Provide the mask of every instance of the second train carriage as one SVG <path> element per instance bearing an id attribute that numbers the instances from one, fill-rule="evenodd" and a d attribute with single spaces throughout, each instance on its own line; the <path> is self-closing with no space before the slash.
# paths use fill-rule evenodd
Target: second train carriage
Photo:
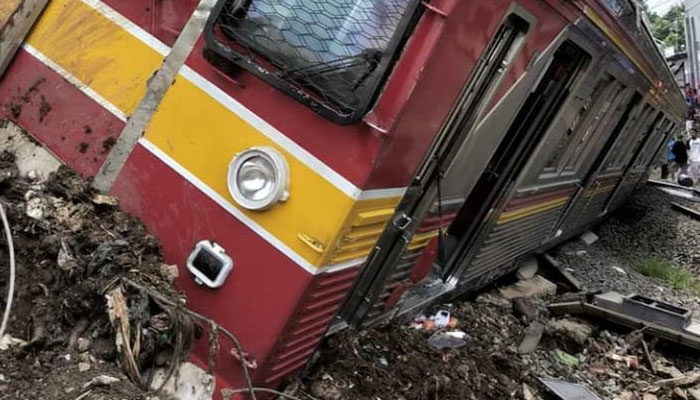
<path id="1" fill-rule="evenodd" d="M 577 234 L 620 206 L 644 180 L 668 138 L 682 126 L 684 101 L 636 6 L 629 0 L 482 0 L 312 0 L 186 0 L 171 2 L 148 0 L 51 0 L 0 81 L 0 117 L 20 126 L 71 167 L 120 199 L 122 208 L 141 218 L 162 243 L 166 258 L 182 267 L 178 283 L 188 295 L 189 305 L 238 335 L 247 354 L 239 355 L 224 343 L 215 369 L 218 389 L 243 385 L 236 357 L 245 357 L 257 385 L 276 386 L 302 369 L 325 335 L 350 326 L 369 326 L 481 287 L 516 268 L 520 260 Z M 8 12 L 0 7 L 0 29 L 8 29 L 7 21 L 43 2 L 38 0 L 13 0 Z M 199 342 L 192 360 L 205 368 L 208 344 Z"/>

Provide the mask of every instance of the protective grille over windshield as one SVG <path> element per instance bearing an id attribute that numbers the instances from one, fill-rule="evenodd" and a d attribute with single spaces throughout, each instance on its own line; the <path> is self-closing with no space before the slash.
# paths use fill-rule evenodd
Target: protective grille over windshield
<path id="1" fill-rule="evenodd" d="M 208 45 L 222 55 L 312 106 L 315 110 L 338 121 L 356 120 L 361 116 L 372 97 L 407 25 L 417 2 L 412 0 L 225 0 L 218 7 L 208 30 Z"/>

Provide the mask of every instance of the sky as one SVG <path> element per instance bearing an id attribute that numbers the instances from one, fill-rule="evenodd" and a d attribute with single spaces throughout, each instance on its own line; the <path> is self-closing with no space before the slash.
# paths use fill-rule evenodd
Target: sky
<path id="1" fill-rule="evenodd" d="M 662 15 L 667 12 L 670 7 L 674 5 L 682 3 L 682 0 L 648 0 L 648 4 L 651 10 L 658 14 Z"/>

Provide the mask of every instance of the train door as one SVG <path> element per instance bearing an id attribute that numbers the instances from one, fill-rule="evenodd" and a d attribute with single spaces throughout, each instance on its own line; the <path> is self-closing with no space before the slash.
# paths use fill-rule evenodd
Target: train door
<path id="1" fill-rule="evenodd" d="M 633 179 L 630 174 L 635 164 L 654 135 L 654 132 L 658 129 L 663 117 L 663 112 L 652 112 L 648 121 L 649 123 L 645 125 L 640 134 L 636 135 L 635 139 L 631 144 L 631 146 L 622 150 L 628 155 L 623 160 L 624 169 L 621 177 L 607 200 L 603 209 L 603 214 L 607 213 L 610 209 L 614 209 L 618 204 L 614 200 L 618 199 L 621 192 L 627 193 Z M 636 180 L 634 184 L 636 187 Z"/>
<path id="2" fill-rule="evenodd" d="M 570 95 L 574 85 L 583 74 L 590 60 L 590 55 L 572 41 L 566 40 L 555 52 L 548 67 L 520 110 L 505 137 L 496 150 L 487 167 L 470 193 L 455 220 L 449 229 L 447 242 L 450 258 L 444 263 L 443 277 L 456 283 L 469 267 L 478 248 L 485 235 L 494 225 L 500 205 L 511 193 L 518 179 L 553 123 L 557 118 Z"/>
<path id="3" fill-rule="evenodd" d="M 375 247 L 364 269 L 331 330 L 347 325 L 369 324 L 390 314 L 396 305 L 387 305 L 388 298 L 396 295 L 396 287 L 410 275 L 413 264 L 424 248 L 423 244 L 437 236 L 436 231 L 449 222 L 444 216 L 440 205 L 437 220 L 428 216 L 435 207 L 440 188 L 439 182 L 446 176 L 446 172 L 456 159 L 461 159 L 461 145 L 472 133 L 473 127 L 491 103 L 503 79 L 518 55 L 534 19 L 521 6 L 513 6 L 510 10 L 486 47 L 470 78 L 438 134 L 401 203 L 393 219 Z"/>
<path id="4" fill-rule="evenodd" d="M 584 209 L 588 206 L 593 195 L 593 190 L 597 176 L 615 143 L 619 140 L 622 133 L 641 102 L 642 97 L 636 90 L 627 103 L 623 112 L 620 118 L 615 125 L 611 133 L 605 140 L 603 144 L 596 153 L 597 155 L 589 169 L 582 179 L 579 188 L 570 201 L 561 219 L 556 226 L 554 230 L 554 236 L 561 236 L 573 222 L 577 221 L 579 216 Z"/>

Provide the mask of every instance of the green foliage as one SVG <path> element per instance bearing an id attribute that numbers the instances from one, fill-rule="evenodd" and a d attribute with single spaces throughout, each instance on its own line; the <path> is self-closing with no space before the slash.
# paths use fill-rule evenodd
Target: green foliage
<path id="1" fill-rule="evenodd" d="M 647 15 L 651 24 L 651 29 L 655 38 L 663 43 L 663 47 L 672 47 L 675 52 L 682 52 L 686 50 L 685 26 L 685 8 L 682 4 L 678 4 L 671 7 L 664 15 L 660 15 L 650 9 L 646 3 L 647 0 L 642 0 L 642 8 Z"/>
<path id="2" fill-rule="evenodd" d="M 660 279 L 667 282 L 673 289 L 685 291 L 696 296 L 700 296 L 700 281 L 694 277 L 692 273 L 684 269 L 675 267 L 671 262 L 657 257 L 637 257 L 631 258 L 630 263 L 632 267 L 643 275 Z"/>

